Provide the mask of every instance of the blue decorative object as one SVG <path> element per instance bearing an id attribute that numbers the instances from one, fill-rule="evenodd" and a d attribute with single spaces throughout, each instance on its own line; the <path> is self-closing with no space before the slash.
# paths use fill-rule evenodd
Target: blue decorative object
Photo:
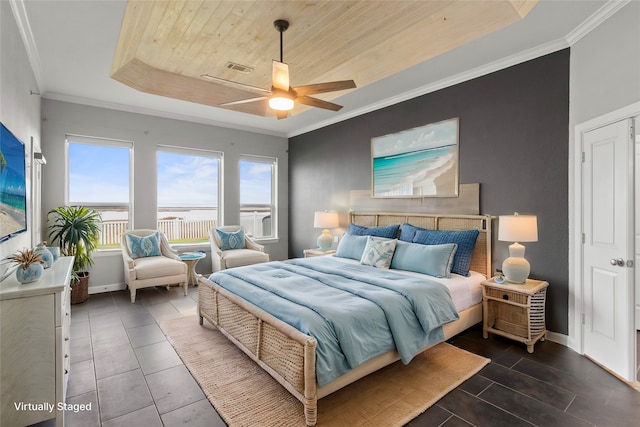
<path id="1" fill-rule="evenodd" d="M 245 241 L 244 230 L 240 229 L 234 232 L 226 232 L 215 228 L 216 235 L 220 243 L 219 247 L 223 251 L 237 249 L 245 249 Z"/>
<path id="2" fill-rule="evenodd" d="M 475 243 L 479 234 L 479 230 L 470 230 L 455 231 L 447 230 L 418 230 L 414 238 L 414 243 L 430 245 L 435 245 L 451 243 L 456 243 L 458 247 L 455 254 L 452 268 L 452 272 L 464 276 L 469 276 L 469 272 L 471 257 Z"/>
<path id="3" fill-rule="evenodd" d="M 53 265 L 54 259 L 52 254 L 48 249 L 43 243 L 41 243 L 36 246 L 36 250 L 40 255 L 45 269 L 49 268 Z"/>
<path id="4" fill-rule="evenodd" d="M 129 251 L 133 259 L 155 256 L 161 256 L 160 241 L 158 231 L 152 234 L 144 237 L 131 234 L 126 234 L 126 239 Z"/>
<path id="5" fill-rule="evenodd" d="M 47 248 L 52 255 L 53 257 L 53 261 L 54 263 L 59 259 L 61 254 L 60 252 L 60 248 L 57 246 L 53 246 L 51 247 L 47 247 Z"/>
<path id="6" fill-rule="evenodd" d="M 20 283 L 24 284 L 33 282 L 38 280 L 42 276 L 44 269 L 43 263 L 37 262 L 32 264 L 31 264 L 24 270 L 20 265 L 16 270 L 16 278 Z"/>

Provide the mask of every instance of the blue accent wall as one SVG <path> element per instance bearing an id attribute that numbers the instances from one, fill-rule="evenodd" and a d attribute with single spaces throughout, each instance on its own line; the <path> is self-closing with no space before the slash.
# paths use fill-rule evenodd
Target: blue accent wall
<path id="1" fill-rule="evenodd" d="M 547 329 L 568 335 L 568 151 L 569 129 L 569 71 L 570 49 L 565 49 L 536 59 L 295 137 L 289 139 L 289 257 L 301 256 L 303 249 L 313 247 L 315 240 L 308 238 L 320 232 L 313 229 L 313 211 L 331 209 L 345 213 L 349 208 L 349 195 L 351 190 L 366 190 L 370 189 L 371 173 L 370 145 L 372 138 L 455 117 L 459 117 L 459 159 L 460 183 L 480 183 L 480 213 L 494 215 L 511 214 L 515 212 L 538 215 L 539 241 L 526 244 L 526 258 L 531 262 L 531 277 L 546 280 L 550 283 L 547 295 Z M 508 255 L 508 242 L 497 242 L 494 235 L 493 264 L 497 269 Z M 497 220 L 494 225 L 497 234 Z"/>

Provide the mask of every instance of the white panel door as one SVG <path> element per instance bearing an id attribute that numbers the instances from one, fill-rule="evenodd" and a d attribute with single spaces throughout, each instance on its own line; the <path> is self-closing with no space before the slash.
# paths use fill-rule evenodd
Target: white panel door
<path id="1" fill-rule="evenodd" d="M 631 382 L 635 380 L 633 338 L 634 327 L 631 321 L 633 306 L 634 245 L 633 226 L 633 146 L 631 140 L 632 120 L 623 120 L 584 134 L 583 143 L 583 231 L 584 235 L 583 256 L 584 309 L 584 354 Z"/>

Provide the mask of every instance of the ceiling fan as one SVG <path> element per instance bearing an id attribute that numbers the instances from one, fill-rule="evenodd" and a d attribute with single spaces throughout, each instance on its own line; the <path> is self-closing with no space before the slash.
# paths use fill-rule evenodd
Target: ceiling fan
<path id="1" fill-rule="evenodd" d="M 280 34 L 280 61 L 273 60 L 272 81 L 272 86 L 270 90 L 227 80 L 205 74 L 202 77 L 228 85 L 239 87 L 243 89 L 263 94 L 262 96 L 223 103 L 219 106 L 228 106 L 259 101 L 268 100 L 269 106 L 276 111 L 277 119 L 283 119 L 289 117 L 289 111 L 294 108 L 295 103 L 336 111 L 340 110 L 343 106 L 309 96 L 310 95 L 356 88 L 356 83 L 352 80 L 336 81 L 293 87 L 289 85 L 289 65 L 283 62 L 283 32 L 289 28 L 289 21 L 279 19 L 274 22 L 274 26 Z"/>

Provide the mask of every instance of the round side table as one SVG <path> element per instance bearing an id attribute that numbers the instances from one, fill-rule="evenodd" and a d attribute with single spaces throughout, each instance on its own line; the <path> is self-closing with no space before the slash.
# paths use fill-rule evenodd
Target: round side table
<path id="1" fill-rule="evenodd" d="M 188 283 L 196 286 L 198 285 L 197 280 L 197 275 L 195 269 L 197 263 L 202 259 L 206 257 L 206 253 L 196 252 L 187 252 L 179 255 L 180 259 L 187 265 L 188 271 Z"/>

